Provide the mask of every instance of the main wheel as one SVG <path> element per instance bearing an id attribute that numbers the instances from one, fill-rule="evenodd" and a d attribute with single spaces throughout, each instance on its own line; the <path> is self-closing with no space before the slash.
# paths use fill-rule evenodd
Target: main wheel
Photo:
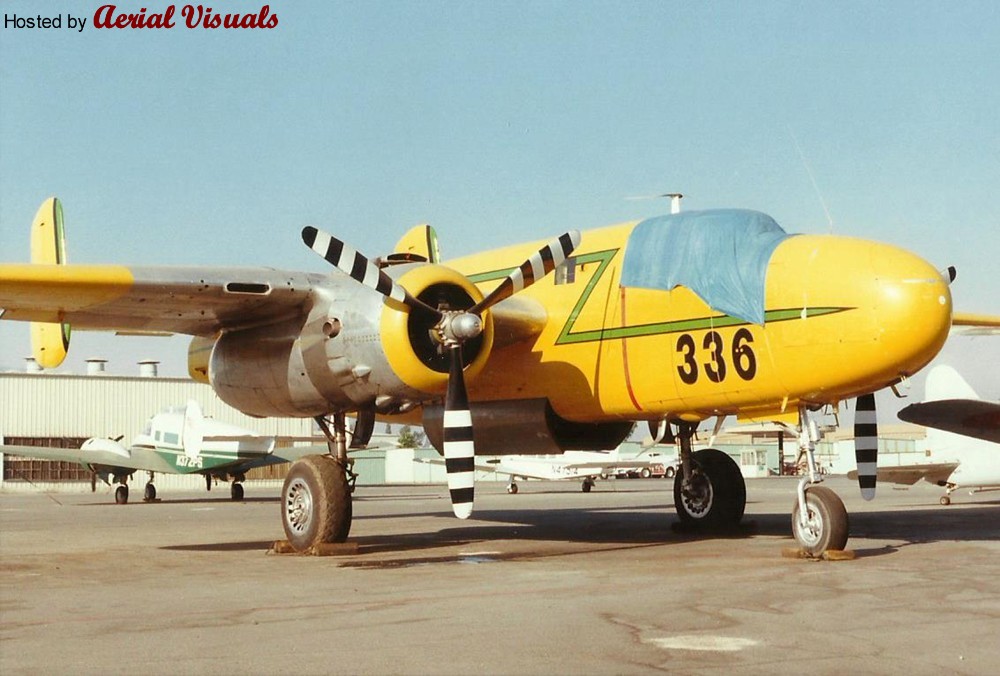
<path id="1" fill-rule="evenodd" d="M 282 523 L 287 539 L 294 549 L 301 552 L 321 543 L 345 541 L 350 531 L 352 516 L 351 493 L 344 468 L 330 456 L 310 455 L 302 458 L 293 463 L 286 477 L 282 492 Z"/>
<path id="2" fill-rule="evenodd" d="M 507 489 L 506 489 L 509 494 L 516 494 L 518 491 L 518 486 L 516 483 L 512 482 L 508 484 Z"/>
<path id="3" fill-rule="evenodd" d="M 582 491 L 586 493 L 590 492 L 594 485 L 594 483 L 590 480 L 585 480 L 582 484 Z"/>
<path id="4" fill-rule="evenodd" d="M 807 512 L 805 524 L 800 523 L 800 507 L 797 500 L 792 513 L 792 531 L 795 538 L 804 551 L 812 555 L 817 556 L 828 550 L 843 550 L 847 543 L 849 531 L 849 518 L 843 503 L 837 494 L 823 486 L 811 486 L 806 489 L 806 504 Z"/>
<path id="5" fill-rule="evenodd" d="M 129 491 L 128 486 L 124 484 L 120 484 L 115 491 L 115 500 L 116 504 L 127 504 L 128 500 Z"/>
<path id="6" fill-rule="evenodd" d="M 152 501 L 156 499 L 156 490 L 155 486 L 151 481 L 145 485 L 144 494 L 144 501 L 148 502 Z"/>
<path id="7" fill-rule="evenodd" d="M 942 506 L 947 506 L 951 504 L 950 496 L 946 495 L 941 497 L 939 501 Z"/>
<path id="8" fill-rule="evenodd" d="M 234 501 L 242 501 L 244 498 L 244 488 L 241 483 L 233 482 L 231 485 L 231 499 Z"/>
<path id="9" fill-rule="evenodd" d="M 728 454 L 716 449 L 703 449 L 692 454 L 692 474 L 690 485 L 685 485 L 684 472 L 678 471 L 674 478 L 674 502 L 677 513 L 682 523 L 712 530 L 733 528 L 738 525 L 744 513 L 746 501 L 745 483 L 738 465 Z"/>

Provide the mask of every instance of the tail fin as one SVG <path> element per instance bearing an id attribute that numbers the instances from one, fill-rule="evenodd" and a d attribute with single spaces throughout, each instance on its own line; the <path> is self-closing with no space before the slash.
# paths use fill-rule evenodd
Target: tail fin
<path id="1" fill-rule="evenodd" d="M 182 445 L 186 456 L 190 458 L 195 458 L 200 455 L 204 441 L 203 432 L 204 417 L 200 406 L 196 400 L 189 400 L 185 408 L 183 421 L 182 438 Z"/>
<path id="2" fill-rule="evenodd" d="M 940 364 L 930 369 L 926 380 L 924 401 L 934 401 L 950 399 L 976 399 L 980 398 L 973 389 L 955 369 L 948 365 Z"/>
<path id="3" fill-rule="evenodd" d="M 58 198 L 50 197 L 40 206 L 34 218 L 31 228 L 31 259 L 33 263 L 62 265 L 66 263 L 66 252 L 62 205 Z M 32 322 L 30 327 L 33 356 L 38 364 L 44 368 L 55 368 L 62 363 L 68 352 L 70 337 L 70 326 L 66 323 L 52 323 Z"/>
<path id="4" fill-rule="evenodd" d="M 423 224 L 414 227 L 404 235 L 402 239 L 397 243 L 394 252 L 386 257 L 389 261 L 423 261 L 435 264 L 440 262 L 440 254 L 437 236 L 434 228 L 427 224 Z"/>

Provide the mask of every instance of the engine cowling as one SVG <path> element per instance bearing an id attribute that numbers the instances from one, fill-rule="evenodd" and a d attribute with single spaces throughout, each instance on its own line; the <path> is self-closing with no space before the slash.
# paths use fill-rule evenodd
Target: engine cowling
<path id="1" fill-rule="evenodd" d="M 418 392 L 439 394 L 444 392 L 448 378 L 448 354 L 432 336 L 435 319 L 420 312 L 406 310 L 389 301 L 382 312 L 380 331 L 386 358 L 393 371 L 404 383 Z M 458 310 L 470 308 L 483 297 L 480 291 L 461 273 L 441 265 L 411 266 L 396 280 L 413 295 L 429 305 L 443 310 Z M 484 367 L 492 348 L 494 334 L 492 317 L 487 313 L 483 318 L 483 330 L 480 336 L 463 344 L 463 360 L 467 379 L 473 379 Z"/>
<path id="2" fill-rule="evenodd" d="M 189 371 L 196 380 L 208 381 L 223 401 L 251 416 L 313 417 L 337 410 L 375 409 L 388 414 L 439 396 L 447 386 L 448 356 L 433 336 L 435 321 L 428 313 L 416 312 L 340 275 L 329 278 L 329 283 L 313 289 L 311 306 L 301 315 L 274 324 L 225 332 L 215 339 L 194 338 L 189 349 Z M 467 309 L 483 297 L 476 287 L 461 274 L 441 265 L 404 265 L 389 270 L 409 292 L 431 306 L 446 309 Z M 493 323 L 487 314 L 482 334 L 464 344 L 463 357 L 470 378 L 484 367 L 493 343 Z"/>

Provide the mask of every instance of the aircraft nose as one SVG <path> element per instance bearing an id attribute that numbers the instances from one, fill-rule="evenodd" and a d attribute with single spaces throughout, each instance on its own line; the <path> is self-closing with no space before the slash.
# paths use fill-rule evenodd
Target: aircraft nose
<path id="1" fill-rule="evenodd" d="M 927 261 L 908 251 L 885 244 L 873 243 L 868 250 L 875 279 L 873 300 L 880 342 L 885 350 L 898 358 L 901 373 L 908 376 L 920 369 L 936 355 L 947 338 L 951 323 L 952 302 L 948 282 L 938 270 Z"/>

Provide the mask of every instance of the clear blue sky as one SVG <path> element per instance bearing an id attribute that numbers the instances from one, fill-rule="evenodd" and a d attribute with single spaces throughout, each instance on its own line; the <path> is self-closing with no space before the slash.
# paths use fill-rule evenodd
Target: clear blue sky
<path id="1" fill-rule="evenodd" d="M 663 213 L 665 202 L 625 200 L 626 196 L 678 190 L 687 194 L 685 209 L 737 206 L 768 211 L 790 232 L 824 232 L 832 230 L 907 246 L 940 266 L 957 265 L 960 274 L 953 290 L 958 309 L 1000 314 L 1000 2 L 326 2 L 271 0 L 280 25 L 269 31 L 97 30 L 90 25 L 102 0 L 0 1 L 4 15 L 63 15 L 63 29 L 0 28 L 0 261 L 27 261 L 28 225 L 40 201 L 54 193 L 65 202 L 70 262 L 250 265 L 319 270 L 324 266 L 298 240 L 303 224 L 320 225 L 372 256 L 386 251 L 411 224 L 430 221 L 437 229 L 446 255 Z M 111 370 L 132 373 L 137 357 L 163 358 L 166 374 L 183 374 L 184 340 L 122 340 L 77 332 L 68 368 L 79 371 L 86 356 L 109 356 Z M 1000 398 L 1000 335 L 949 346 L 982 394 Z M 18 368 L 29 350 L 25 328 L 0 321 L 0 368 Z M 216 10 L 257 12 L 263 3 L 219 0 Z M 159 11 L 170 4 L 126 0 L 120 9 Z M 67 15 L 88 18 L 84 32 L 68 30 Z"/>

